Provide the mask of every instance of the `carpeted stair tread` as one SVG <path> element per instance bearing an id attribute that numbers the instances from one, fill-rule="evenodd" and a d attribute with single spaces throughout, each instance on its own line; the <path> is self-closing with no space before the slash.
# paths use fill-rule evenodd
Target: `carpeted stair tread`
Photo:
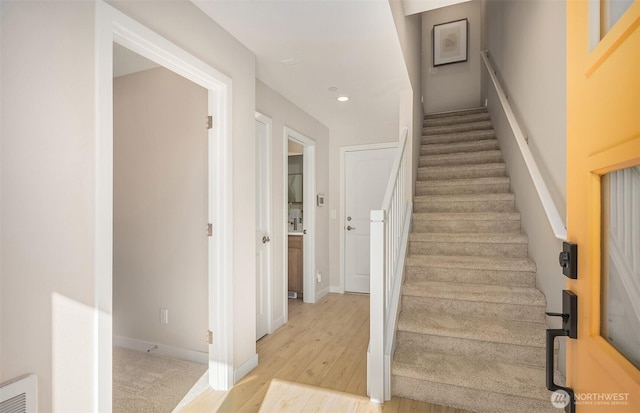
<path id="1" fill-rule="evenodd" d="M 415 241 L 434 242 L 467 243 L 505 244 L 528 244 L 528 237 L 522 233 L 432 233 L 413 233 L 409 235 L 409 242 Z"/>
<path id="2" fill-rule="evenodd" d="M 398 331 L 396 336 L 397 340 L 396 349 L 400 349 L 400 351 L 440 353 L 491 360 L 499 360 L 506 363 L 545 368 L 545 348 L 493 342 L 439 335 L 423 334 L 404 331 Z M 557 348 L 560 342 L 556 341 Z"/>
<path id="3" fill-rule="evenodd" d="M 479 107 L 477 108 L 473 108 L 453 111 L 433 113 L 424 115 L 424 119 L 448 118 L 478 113 L 488 113 L 488 109 L 485 107 Z"/>
<path id="4" fill-rule="evenodd" d="M 500 177 L 467 178 L 459 179 L 448 179 L 421 181 L 416 181 L 416 193 L 418 196 L 423 195 L 436 195 L 455 194 L 478 193 L 504 193 L 509 192 L 510 182 L 510 178 L 505 176 Z"/>
<path id="5" fill-rule="evenodd" d="M 414 202 L 429 203 L 456 202 L 467 202 L 490 201 L 503 201 L 507 200 L 510 201 L 515 200 L 515 195 L 512 193 L 498 193 L 496 194 L 469 194 L 447 195 L 440 195 L 418 196 L 414 196 Z"/>
<path id="6" fill-rule="evenodd" d="M 535 288 L 503 286 L 501 285 L 484 285 L 461 283 L 454 283 L 427 281 L 407 280 L 403 286 L 403 296 L 446 298 L 458 301 L 477 301 L 490 303 L 509 304 L 517 304 L 525 306 L 546 306 L 546 301 L 543 294 Z"/>
<path id="7" fill-rule="evenodd" d="M 414 211 L 418 213 L 440 212 L 461 213 L 490 212 L 513 212 L 515 209 L 515 195 L 510 193 L 499 193 L 497 194 L 475 194 L 416 196 L 414 199 Z"/>
<path id="8" fill-rule="evenodd" d="M 476 130 L 460 132 L 456 133 L 438 134 L 423 135 L 421 142 L 423 144 L 454 143 L 460 142 L 496 139 L 495 129 L 483 129 L 481 130 Z"/>
<path id="9" fill-rule="evenodd" d="M 435 179 L 435 180 L 446 179 L 474 178 L 485 177 L 493 177 L 506 176 L 506 165 L 503 163 L 489 163 L 487 164 L 457 165 L 451 166 L 443 166 L 421 167 L 418 168 L 418 179 L 426 180 Z"/>
<path id="10" fill-rule="evenodd" d="M 521 230 L 521 214 L 516 211 L 515 196 L 510 190 L 510 181 L 487 108 L 425 116 L 413 206 L 412 224 L 405 267 L 400 313 L 397 326 L 395 355 L 392 364 L 392 394 L 432 403 L 461 408 L 480 413 L 512 413 L 516 412 L 555 413 L 550 401 L 550 394 L 545 388 L 545 364 L 546 298 L 536 287 L 536 265 L 528 256 L 528 238 Z"/>
<path id="11" fill-rule="evenodd" d="M 416 233 L 423 232 L 441 233 L 445 232 L 452 233 L 481 233 L 504 232 L 521 232 L 521 223 L 520 214 L 515 212 L 477 212 L 477 210 L 482 210 L 487 205 L 482 205 L 478 203 L 463 203 L 455 206 L 455 210 L 452 213 L 453 208 L 439 208 L 449 210 L 446 212 L 440 211 L 436 212 L 432 211 L 425 212 L 418 208 L 414 207 L 416 211 L 413 215 L 412 231 Z M 513 211 L 513 205 L 508 210 Z"/>
<path id="12" fill-rule="evenodd" d="M 448 213 L 440 212 L 428 213 L 413 213 L 413 222 L 426 220 L 431 221 L 496 221 L 500 222 L 511 221 L 520 221 L 522 215 L 518 212 L 485 212 L 467 213 L 469 212 L 461 213 Z"/>
<path id="13" fill-rule="evenodd" d="M 516 395 L 520 397 L 541 400 L 550 405 L 550 394 L 545 387 L 545 369 L 504 363 L 496 360 L 487 360 L 444 354 L 434 354 L 415 352 L 401 352 L 396 352 L 392 369 L 394 375 L 407 377 L 430 382 L 442 383 L 458 387 L 478 389 L 487 392 L 509 395 Z M 509 411 L 522 411 L 514 409 Z"/>
<path id="14" fill-rule="evenodd" d="M 496 150 L 491 150 L 489 151 L 483 151 L 459 153 L 450 154 L 428 155 L 421 156 L 419 159 L 419 167 L 428 166 L 453 165 L 475 164 L 484 163 L 499 163 L 504 162 L 500 151 Z"/>
<path id="15" fill-rule="evenodd" d="M 436 118 L 426 118 L 424 121 L 424 126 L 440 126 L 451 125 L 455 124 L 477 122 L 490 120 L 490 114 L 485 112 L 481 112 L 479 113 L 462 114 L 457 116 Z"/>
<path id="16" fill-rule="evenodd" d="M 449 268 L 463 270 L 477 269 L 499 271 L 512 271 L 535 272 L 536 268 L 535 262 L 526 257 L 521 258 L 505 257 L 460 256 L 417 255 L 409 255 L 406 260 L 406 267 L 414 266 L 419 267 L 444 268 Z"/>
<path id="17" fill-rule="evenodd" d="M 492 129 L 492 124 L 490 120 L 483 121 L 479 121 L 466 123 L 455 123 L 450 125 L 434 126 L 427 126 L 423 127 L 423 134 L 441 134 L 461 132 L 473 130 L 488 129 Z"/>
<path id="18" fill-rule="evenodd" d="M 414 333 L 447 336 L 482 341 L 536 347 L 545 347 L 545 340 L 546 323 L 528 322 L 490 318 L 475 317 L 467 315 L 463 315 L 440 313 L 431 313 L 401 312 L 398 322 L 398 331 L 405 331 Z"/>
<path id="19" fill-rule="evenodd" d="M 481 140 L 447 143 L 422 144 L 420 150 L 420 155 L 443 154 L 484 151 L 500 149 L 499 147 L 497 139 L 485 139 Z"/>

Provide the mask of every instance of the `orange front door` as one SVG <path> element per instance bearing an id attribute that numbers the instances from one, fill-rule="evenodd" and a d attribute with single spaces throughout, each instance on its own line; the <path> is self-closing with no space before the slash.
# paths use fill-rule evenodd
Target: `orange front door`
<path id="1" fill-rule="evenodd" d="M 635 348 L 634 340 L 640 339 L 640 332 L 637 326 L 639 302 L 634 282 L 640 284 L 640 273 L 635 273 L 632 265 L 622 283 L 615 281 L 610 285 L 609 274 L 615 264 L 611 255 L 616 246 L 609 243 L 613 226 L 630 239 L 627 254 L 631 262 L 640 258 L 640 246 L 637 222 L 633 225 L 619 217 L 620 222 L 611 222 L 611 198 L 614 192 L 627 200 L 625 216 L 638 216 L 640 195 L 631 195 L 634 185 L 610 187 L 612 172 L 623 170 L 638 175 L 640 160 L 640 0 L 631 3 L 611 27 L 594 17 L 608 6 L 608 2 L 570 0 L 567 4 L 567 211 L 568 239 L 579 247 L 578 280 L 569 280 L 566 287 L 578 296 L 578 340 L 567 339 L 567 384 L 576 394 L 576 412 L 581 413 L 640 413 L 640 347 Z M 617 288 L 626 304 L 612 307 L 610 291 Z M 628 324 L 615 325 L 621 313 Z M 615 334 L 610 334 L 608 328 L 617 328 Z"/>

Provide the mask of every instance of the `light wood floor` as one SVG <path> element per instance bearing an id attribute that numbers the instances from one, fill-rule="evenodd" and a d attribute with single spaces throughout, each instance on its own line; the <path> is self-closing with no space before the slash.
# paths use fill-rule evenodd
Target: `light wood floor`
<path id="1" fill-rule="evenodd" d="M 266 336 L 257 342 L 259 365 L 228 392 L 208 390 L 183 409 L 181 413 L 206 413 L 221 412 L 258 413 L 272 378 L 315 386 L 366 397 L 366 352 L 369 336 L 369 297 L 365 295 L 329 294 L 315 304 L 305 304 L 298 300 L 289 300 L 289 322 L 271 335 Z M 415 412 L 428 413 L 467 413 L 461 410 L 432 405 L 401 398 L 394 398 L 382 406 L 381 411 L 387 413 Z"/>

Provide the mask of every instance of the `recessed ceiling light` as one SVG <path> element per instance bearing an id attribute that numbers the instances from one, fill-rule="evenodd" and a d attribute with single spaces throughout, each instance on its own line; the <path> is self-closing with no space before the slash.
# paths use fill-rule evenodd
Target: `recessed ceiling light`
<path id="1" fill-rule="evenodd" d="M 338 101 L 343 102 L 347 102 L 350 98 L 351 97 L 345 96 L 339 96 L 337 99 Z"/>
<path id="2" fill-rule="evenodd" d="M 287 59 L 281 60 L 281 63 L 284 65 L 293 65 L 297 64 L 297 63 L 296 59 L 292 58 Z"/>

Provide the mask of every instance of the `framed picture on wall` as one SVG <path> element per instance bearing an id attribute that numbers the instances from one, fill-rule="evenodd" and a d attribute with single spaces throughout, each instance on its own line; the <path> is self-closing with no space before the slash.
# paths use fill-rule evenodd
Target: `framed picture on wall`
<path id="1" fill-rule="evenodd" d="M 466 18 L 460 20 L 434 25 L 432 34 L 433 44 L 433 67 L 438 66 L 467 61 L 468 51 L 468 21 Z"/>

